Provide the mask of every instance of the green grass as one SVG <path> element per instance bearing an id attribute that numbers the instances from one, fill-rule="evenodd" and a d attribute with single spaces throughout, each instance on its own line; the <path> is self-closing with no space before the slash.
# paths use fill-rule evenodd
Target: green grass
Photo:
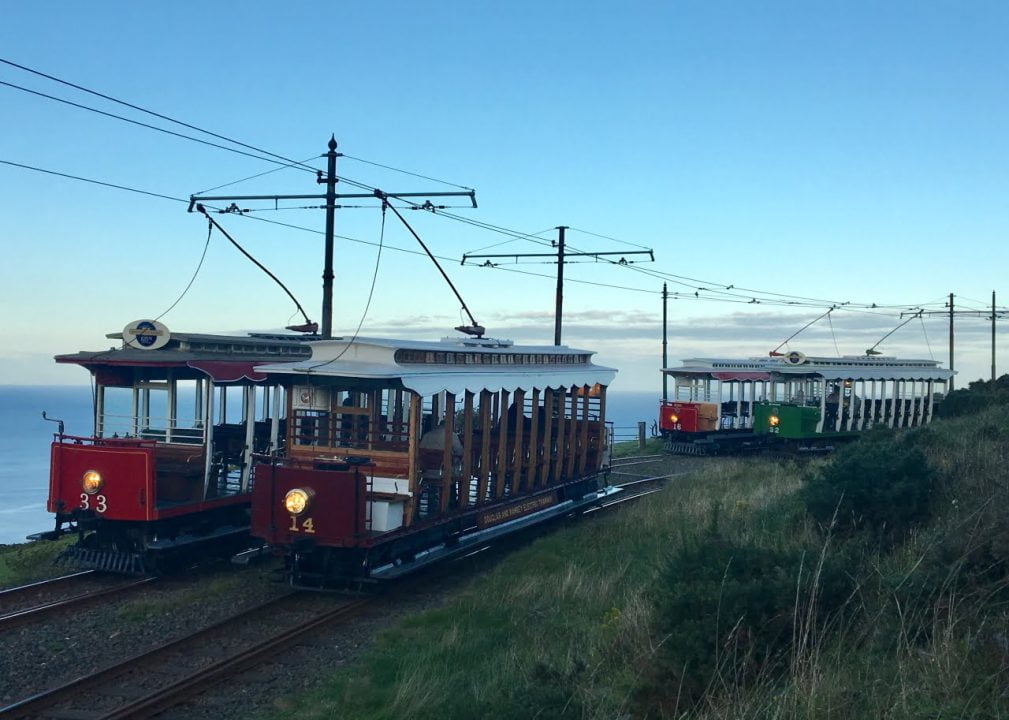
<path id="1" fill-rule="evenodd" d="M 0 587 L 5 587 L 23 584 L 69 572 L 56 567 L 53 562 L 57 555 L 76 539 L 70 536 L 57 541 L 38 541 L 4 546 L 0 547 Z"/>
<path id="2" fill-rule="evenodd" d="M 612 718 L 631 711 L 639 685 L 661 640 L 652 634 L 653 588 L 672 547 L 679 545 L 692 528 L 703 527 L 715 498 L 725 507 L 725 520 L 744 534 L 753 531 L 754 509 L 776 501 L 796 485 L 796 478 L 771 463 L 757 463 L 759 480 L 754 479 L 753 466 L 726 460 L 713 471 L 687 479 L 644 502 L 559 529 L 506 558 L 493 572 L 472 582 L 464 591 L 441 608 L 407 619 L 382 634 L 368 653 L 354 667 L 337 672 L 328 688 L 276 711 L 273 717 L 329 718 L 510 718 L 549 717 Z"/>
<path id="3" fill-rule="evenodd" d="M 643 455 L 656 454 L 665 452 L 664 447 L 664 442 L 662 438 L 647 438 L 644 449 L 641 448 L 637 440 L 631 441 L 618 442 L 613 444 L 611 454 L 613 458 L 618 458 L 637 455 Z"/>
<path id="4" fill-rule="evenodd" d="M 818 458 L 809 462 L 722 459 L 641 502 L 561 528 L 505 558 L 493 571 L 477 578 L 439 608 L 393 624 L 353 664 L 335 671 L 322 688 L 303 697 L 284 698 L 262 717 L 382 719 L 387 718 L 691 718 L 814 719 L 1009 718 L 1009 477 L 1009 408 L 995 406 L 975 415 L 959 417 L 904 434 L 896 446 L 922 452 L 928 462 L 930 512 L 881 541 L 879 529 L 837 532 L 808 514 L 800 488 L 838 458 Z M 768 598 L 775 600 L 754 617 L 776 625 L 775 646 L 760 647 L 767 624 L 746 628 L 747 597 Z M 729 572 L 734 556 L 764 563 L 761 573 Z M 690 662 L 705 673 L 690 687 L 683 672 Z M 669 608 L 692 608 L 691 617 L 669 618 Z"/>

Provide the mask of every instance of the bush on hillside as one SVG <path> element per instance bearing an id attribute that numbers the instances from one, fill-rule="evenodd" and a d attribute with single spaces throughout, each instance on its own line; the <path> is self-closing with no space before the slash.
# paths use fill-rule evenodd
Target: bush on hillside
<path id="1" fill-rule="evenodd" d="M 978 380 L 970 383 L 968 388 L 954 391 L 948 394 L 937 407 L 937 416 L 945 418 L 949 418 L 975 414 L 991 406 L 1009 403 L 1009 375 L 1004 375 L 993 381 Z"/>
<path id="2" fill-rule="evenodd" d="M 898 538 L 914 525 L 924 522 L 930 517 L 935 486 L 935 474 L 921 449 L 888 432 L 870 432 L 860 441 L 839 450 L 830 463 L 820 468 L 800 492 L 809 514 L 824 528 L 845 535 L 864 530 L 874 531 L 880 540 Z"/>
<path id="3" fill-rule="evenodd" d="M 730 685 L 742 685 L 758 677 L 773 677 L 786 666 L 793 648 L 793 632 L 802 632 L 810 603 L 815 601 L 820 622 L 844 604 L 854 587 L 842 563 L 829 557 L 818 573 L 819 551 L 805 552 L 800 548 L 782 549 L 730 541 L 708 531 L 702 539 L 685 544 L 672 558 L 660 582 L 656 616 L 662 644 L 650 694 L 664 704 L 678 703 L 681 710 L 701 699 L 710 686 L 718 687 L 720 678 Z"/>

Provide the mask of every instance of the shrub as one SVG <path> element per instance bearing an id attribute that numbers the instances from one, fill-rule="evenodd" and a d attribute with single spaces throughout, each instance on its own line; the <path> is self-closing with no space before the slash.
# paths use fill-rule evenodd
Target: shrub
<path id="1" fill-rule="evenodd" d="M 939 417 L 950 418 L 974 414 L 994 405 L 1005 404 L 1009 403 L 1009 375 L 1003 375 L 993 382 L 980 380 L 969 383 L 968 388 L 954 391 L 948 394 L 937 407 L 937 413 Z"/>
<path id="2" fill-rule="evenodd" d="M 742 685 L 758 677 L 773 678 L 786 666 L 794 645 L 793 633 L 803 630 L 810 605 L 814 601 L 821 621 L 844 605 L 854 585 L 844 570 L 844 565 L 828 556 L 818 570 L 819 551 L 808 552 L 800 548 L 777 548 L 730 541 L 708 532 L 700 539 L 685 545 L 672 558 L 659 587 L 657 622 L 662 641 L 658 669 L 650 694 L 653 701 L 662 696 L 666 704 L 693 705 L 718 678 L 730 685 Z"/>
<path id="3" fill-rule="evenodd" d="M 926 521 L 930 516 L 935 483 L 935 473 L 921 450 L 888 433 L 870 433 L 858 443 L 842 448 L 830 463 L 819 469 L 800 492 L 809 514 L 824 527 L 843 534 L 848 534 L 866 529 L 874 531 L 881 540 L 897 538 L 914 525 Z"/>

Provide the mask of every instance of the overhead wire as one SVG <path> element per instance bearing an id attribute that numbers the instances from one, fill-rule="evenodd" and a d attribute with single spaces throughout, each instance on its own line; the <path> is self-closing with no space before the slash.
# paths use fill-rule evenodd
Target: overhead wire
<path id="1" fill-rule="evenodd" d="M 0 57 L 0 63 L 8 65 L 84 92 L 138 111 L 225 141 L 294 164 L 303 164 L 280 155 L 202 128 L 143 107 L 94 90 Z M 318 169 L 307 165 L 303 168 L 314 173 Z M 151 126 L 152 128 L 165 132 L 169 131 Z M 121 118 L 129 122 L 136 122 Z"/>
<path id="2" fill-rule="evenodd" d="M 410 171 L 349 155 L 341 152 L 341 156 L 347 159 L 386 169 L 419 178 L 466 190 L 472 191 L 473 188 Z"/>
<path id="3" fill-rule="evenodd" d="M 200 195 L 244 182 L 277 172 L 292 167 L 296 165 L 300 165 L 317 156 L 317 154 L 313 154 L 304 161 L 293 162 L 288 164 L 276 167 L 269 170 L 236 180 L 219 185 L 205 190 L 198 191 L 195 195 Z"/>
<path id="4" fill-rule="evenodd" d="M 150 191 L 143 190 L 131 187 L 74 175 L 46 169 L 35 166 L 19 163 L 7 160 L 0 159 L 0 163 L 7 165 L 42 173 L 102 186 L 173 201 L 188 203 L 187 199 L 180 198 Z"/>
<path id="5" fill-rule="evenodd" d="M 195 281 L 203 265 L 211 239 L 212 233 L 212 226 L 209 222 L 207 236 L 202 253 L 196 268 L 193 274 L 185 288 L 179 296 L 170 306 L 153 320 L 157 322 L 171 311 L 183 299 L 190 289 Z"/>
<path id="6" fill-rule="evenodd" d="M 69 179 L 173 201 L 188 203 L 188 199 L 181 198 L 90 178 L 54 171 L 39 167 L 0 159 L 3 164 Z M 612 283 L 592 281 L 570 277 L 565 280 L 575 284 L 654 295 L 659 295 L 661 291 Z M 690 299 L 699 301 L 724 302 L 735 304 L 754 304 L 752 300 L 741 296 L 733 297 L 709 297 L 675 292 L 671 295 L 675 299 Z M 324 235 L 323 231 L 317 229 L 243 213 L 238 216 L 253 220 L 313 234 Z M 495 269 L 527 276 L 553 280 L 554 276 L 543 273 L 539 273 L 501 266 L 493 266 Z M 798 304 L 767 299 L 762 299 L 759 304 L 774 307 L 796 306 Z M 374 246 L 375 243 L 350 236 L 335 234 L 334 237 L 354 243 Z M 387 249 L 398 252 L 422 256 L 422 252 L 386 244 Z M 870 314 L 884 315 L 886 313 L 874 312 L 845 305 L 844 309 L 850 312 L 866 312 Z M 459 258 L 436 255 L 438 259 L 455 262 L 461 262 Z M 206 208 L 220 212 L 224 210 L 205 203 Z M 515 233 L 523 237 L 533 237 L 526 233 Z M 881 311 L 890 306 L 877 306 Z M 822 307 L 829 303 L 822 303 L 816 306 Z M 544 243 L 539 237 L 534 239 Z M 814 306 L 811 302 L 804 306 Z"/>
<path id="7" fill-rule="evenodd" d="M 640 249 L 649 249 L 648 247 L 638 244 L 619 239 L 614 237 L 585 230 L 569 226 L 568 227 L 570 230 L 597 238 L 604 239 Z"/>
<path id="8" fill-rule="evenodd" d="M 0 58 L 2 63 L 81 91 L 167 121 L 283 161 L 282 167 L 296 167 L 311 172 L 318 172 L 318 168 L 306 165 L 307 161 L 297 161 L 177 119 L 6 59 Z M 740 294 L 723 292 L 715 288 L 736 289 L 754 295 L 793 298 L 798 302 L 785 304 L 802 305 L 801 301 L 818 304 L 852 304 L 835 300 L 797 296 L 711 282 L 691 277 L 653 271 L 648 274 L 676 282 L 687 287 L 693 287 L 696 293 L 703 291 L 741 300 L 745 300 Z M 268 162 L 278 162 L 267 157 L 259 156 L 138 121 L 6 82 L 0 80 L 0 84 L 58 102 L 63 103 L 160 132 Z M 449 213 L 434 211 L 438 214 L 488 230 L 503 233 L 517 239 L 523 239 L 543 243 L 541 239 L 532 237 L 527 234 L 487 223 L 483 223 Z M 467 190 L 472 188 L 342 153 L 342 157 Z M 577 228 L 571 228 L 578 232 L 637 247 L 645 247 L 610 236 L 603 235 Z M 345 178 L 340 178 L 349 184 L 365 189 L 374 190 L 371 186 Z M 853 303 L 868 308 L 901 307 L 897 306 L 881 306 L 875 303 Z M 643 271 L 629 263 L 612 263 L 624 267 Z M 217 189 L 265 174 L 254 176 L 213 188 Z"/>
<path id="9" fill-rule="evenodd" d="M 20 86 L 15 84 L 0 80 L 0 85 L 16 89 L 34 95 L 125 122 L 131 124 L 173 136 L 259 160 L 279 164 L 284 164 L 280 161 L 259 155 L 180 133 L 102 110 Z M 315 168 L 310 170 L 315 173 Z"/>

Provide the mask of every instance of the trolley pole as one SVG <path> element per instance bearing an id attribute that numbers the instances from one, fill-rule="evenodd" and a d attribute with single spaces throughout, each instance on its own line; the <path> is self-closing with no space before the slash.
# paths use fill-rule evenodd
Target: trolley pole
<path id="1" fill-rule="evenodd" d="M 662 292 L 662 370 L 668 367 L 667 344 L 667 309 L 668 295 L 667 284 L 664 282 Z M 668 399 L 668 377 L 666 373 L 662 371 L 663 393 L 662 398 L 665 403 Z"/>
<path id="2" fill-rule="evenodd" d="M 555 322 L 554 343 L 555 347 L 561 345 L 562 314 L 563 298 L 563 278 L 565 243 L 565 232 L 568 226 L 558 226 L 557 256 L 558 260 L 556 296 L 555 307 Z"/>
<path id="3" fill-rule="evenodd" d="M 338 181 L 336 174 L 337 143 L 333 134 L 328 144 L 327 163 L 327 173 L 325 179 L 320 171 L 317 176 L 317 184 L 326 184 L 325 209 L 325 243 L 323 281 L 322 325 L 321 332 L 323 338 L 328 339 L 332 337 L 332 306 L 334 273 L 333 268 L 334 236 L 334 221 L 336 198 L 335 186 Z"/>

